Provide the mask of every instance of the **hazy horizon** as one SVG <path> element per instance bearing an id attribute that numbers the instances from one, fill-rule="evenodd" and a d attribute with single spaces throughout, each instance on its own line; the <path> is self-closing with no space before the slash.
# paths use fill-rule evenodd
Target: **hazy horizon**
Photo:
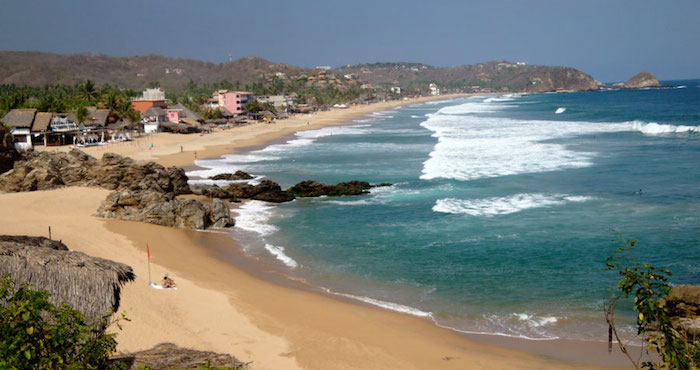
<path id="1" fill-rule="evenodd" d="M 439 67 L 472 64 L 496 60 L 522 61 L 531 64 L 574 67 L 604 82 L 624 81 L 638 72 L 651 72 L 662 80 L 700 78 L 700 48 L 700 23 L 695 20 L 700 11 L 700 2 L 686 0 L 669 3 L 646 1 L 615 3 L 600 1 L 559 2 L 542 0 L 465 3 L 407 4 L 396 1 L 360 1 L 349 4 L 334 4 L 313 0 L 293 4 L 271 1 L 239 4 L 208 1 L 193 3 L 127 0 L 119 3 L 96 3 L 80 0 L 68 4 L 43 1 L 20 3 L 0 0 L 3 12 L 0 24 L 0 49 L 11 51 L 39 51 L 66 54 L 87 53 L 126 57 L 148 55 L 158 55 L 220 63 L 227 61 L 230 53 L 234 59 L 250 56 L 302 67 L 391 62 L 423 63 Z"/>

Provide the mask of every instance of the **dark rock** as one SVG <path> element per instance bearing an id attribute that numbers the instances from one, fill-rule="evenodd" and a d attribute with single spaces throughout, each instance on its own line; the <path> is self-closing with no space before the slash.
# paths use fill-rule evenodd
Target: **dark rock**
<path id="1" fill-rule="evenodd" d="M 0 173 L 3 173 L 13 168 L 14 162 L 20 159 L 20 155 L 15 149 L 12 135 L 4 127 L 0 125 Z"/>
<path id="2" fill-rule="evenodd" d="M 394 185 L 391 183 L 381 183 L 377 185 L 372 186 L 375 187 L 389 187 Z"/>
<path id="3" fill-rule="evenodd" d="M 277 183 L 267 180 L 263 180 L 260 184 L 256 185 L 244 184 L 231 184 L 224 189 L 231 198 L 250 199 L 279 203 L 293 200 L 294 196 L 283 190 L 281 188 Z"/>
<path id="4" fill-rule="evenodd" d="M 221 174 L 210 177 L 210 179 L 217 180 L 247 180 L 255 178 L 251 175 L 243 171 L 238 170 L 234 174 L 228 173 Z"/>
<path id="5" fill-rule="evenodd" d="M 368 182 L 353 181 L 351 182 L 344 182 L 334 185 L 325 185 L 312 180 L 308 180 L 299 183 L 288 189 L 287 191 L 291 194 L 298 197 L 305 197 L 332 196 L 355 195 L 367 194 L 371 187 Z"/>
<path id="6" fill-rule="evenodd" d="M 632 89 L 637 89 L 653 87 L 662 87 L 658 80 L 653 74 L 647 72 L 643 72 L 635 75 L 625 82 L 622 86 L 623 88 Z"/>

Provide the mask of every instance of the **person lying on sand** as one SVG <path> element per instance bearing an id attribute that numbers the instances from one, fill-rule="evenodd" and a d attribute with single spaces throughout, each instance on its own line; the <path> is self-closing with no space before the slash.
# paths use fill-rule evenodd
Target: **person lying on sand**
<path id="1" fill-rule="evenodd" d="M 168 277 L 168 273 L 165 273 L 163 280 L 162 287 L 165 288 L 175 288 L 175 285 L 174 280 Z"/>

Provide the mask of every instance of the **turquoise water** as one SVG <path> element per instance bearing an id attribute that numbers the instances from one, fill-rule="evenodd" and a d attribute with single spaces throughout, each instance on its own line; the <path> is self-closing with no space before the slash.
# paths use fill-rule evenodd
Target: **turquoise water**
<path id="1" fill-rule="evenodd" d="M 206 176 L 241 169 L 288 186 L 308 178 L 327 183 L 354 180 L 395 183 L 391 187 L 374 189 L 369 196 L 304 199 L 276 206 L 254 201 L 244 205 L 234 233 L 252 257 L 277 260 L 279 267 L 293 277 L 304 279 L 330 292 L 359 299 L 369 303 L 431 319 L 439 325 L 466 332 L 491 333 L 535 339 L 568 338 L 607 340 L 607 331 L 601 308 L 616 275 L 604 272 L 605 260 L 619 244 L 614 230 L 638 242 L 636 250 L 640 258 L 673 271 L 673 283 L 700 283 L 700 81 L 667 81 L 685 88 L 473 97 L 409 106 L 373 114 L 343 126 L 305 132 L 262 150 L 196 162 L 207 169 L 189 174 Z"/>

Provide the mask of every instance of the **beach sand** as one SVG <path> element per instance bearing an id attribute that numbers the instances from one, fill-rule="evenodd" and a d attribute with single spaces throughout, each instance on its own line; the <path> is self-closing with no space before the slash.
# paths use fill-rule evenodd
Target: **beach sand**
<path id="1" fill-rule="evenodd" d="M 118 334 L 119 351 L 128 352 L 150 348 L 157 343 L 170 342 L 186 347 L 232 354 L 256 369 L 415 369 L 469 369 L 473 368 L 530 369 L 596 368 L 595 366 L 563 361 L 522 351 L 476 342 L 420 318 L 332 298 L 325 295 L 264 279 L 220 258 L 215 248 L 229 248 L 234 254 L 241 247 L 225 233 L 192 231 L 134 222 L 102 219 L 92 216 L 109 192 L 102 189 L 76 187 L 27 193 L 0 194 L 0 234 L 47 236 L 50 225 L 54 236 L 76 251 L 125 263 L 133 267 L 137 277 L 123 289 L 120 311 L 126 311 L 130 320 Z M 179 153 L 181 144 L 191 151 L 197 150 L 199 158 L 216 156 L 240 148 L 258 145 L 302 129 L 342 123 L 373 111 L 390 108 L 396 104 L 383 103 L 351 110 L 324 112 L 314 115 L 308 126 L 302 117 L 270 125 L 253 125 L 202 136 L 159 134 L 147 137 L 155 144 L 152 152 L 145 146 L 113 145 L 85 150 L 96 157 L 102 152 L 117 152 L 137 159 L 154 160 L 166 165 L 192 165 L 193 156 Z M 152 280 L 158 282 L 166 271 L 175 279 L 179 290 L 155 290 L 148 286 L 149 276 L 145 244 L 150 246 Z"/>

